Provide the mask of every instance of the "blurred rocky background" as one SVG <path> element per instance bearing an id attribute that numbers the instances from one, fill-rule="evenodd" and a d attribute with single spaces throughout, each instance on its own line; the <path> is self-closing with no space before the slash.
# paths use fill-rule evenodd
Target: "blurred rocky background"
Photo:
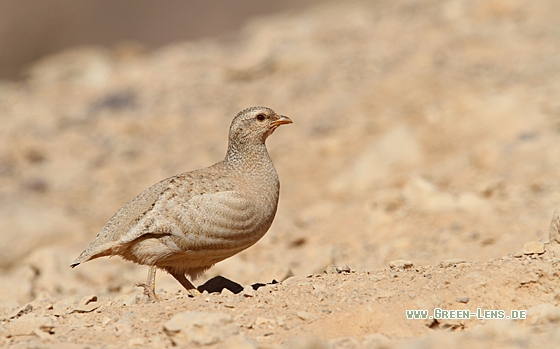
<path id="1" fill-rule="evenodd" d="M 140 0 L 120 0 L 76 1 L 68 0 L 34 1 L 0 0 L 0 79 L 21 78 L 26 66 L 45 55 L 54 53 L 67 48 L 82 45 L 100 45 L 112 47 L 133 44 L 142 49 L 154 49 L 163 45 L 183 40 L 189 40 L 231 33 L 241 28 L 244 23 L 255 16 L 290 9 L 294 10 L 317 2 L 317 0 L 286 0 L 282 1 L 262 0 L 239 0 L 235 1 L 221 0 L 206 1 L 200 0 L 164 0 L 160 1 Z"/>
<path id="2" fill-rule="evenodd" d="M 146 268 L 107 258 L 87 263 L 73 270 L 68 267 L 116 210 L 147 187 L 168 176 L 213 164 L 225 155 L 229 122 L 239 109 L 262 104 L 294 119 L 294 124 L 278 130 L 267 144 L 282 182 L 278 215 L 269 233 L 252 248 L 217 265 L 195 284 L 220 274 L 244 285 L 321 272 L 330 264 L 370 269 L 385 268 L 392 259 L 409 259 L 416 265 L 434 265 L 449 257 L 483 261 L 520 251 L 526 241 L 546 241 L 551 214 L 560 202 L 560 30 L 560 2 L 553 0 L 402 0 L 310 2 L 241 1 L 243 8 L 222 0 L 211 6 L 203 2 L 130 2 L 75 2 L 53 1 L 34 6 L 14 1 L 0 1 L 1 66 L 0 100 L 0 308 L 8 309 L 46 295 L 54 299 L 79 299 L 86 293 L 113 296 L 132 292 L 134 283 L 144 281 Z M 180 286 L 170 277 L 160 272 L 157 286 L 174 293 Z M 25 17 L 24 32 L 16 32 L 13 22 Z M 27 64 L 29 60 L 50 52 L 57 52 Z M 86 40 L 77 40 L 80 27 Z M 270 14 L 248 20 L 253 14 Z M 17 65 L 5 57 L 17 57 Z"/>

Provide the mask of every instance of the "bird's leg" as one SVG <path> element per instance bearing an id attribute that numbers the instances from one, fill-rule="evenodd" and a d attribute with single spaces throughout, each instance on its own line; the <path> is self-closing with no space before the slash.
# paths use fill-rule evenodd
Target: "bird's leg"
<path id="1" fill-rule="evenodd" d="M 184 274 L 180 273 L 170 273 L 187 291 L 188 293 L 194 297 L 198 296 L 201 294 L 192 283 L 188 280 Z"/>
<path id="2" fill-rule="evenodd" d="M 150 266 L 149 269 L 146 283 L 141 284 L 137 284 L 134 286 L 141 287 L 144 289 L 144 295 L 147 296 L 150 301 L 154 302 L 160 299 L 155 295 L 155 282 L 156 270 L 156 266 Z"/>

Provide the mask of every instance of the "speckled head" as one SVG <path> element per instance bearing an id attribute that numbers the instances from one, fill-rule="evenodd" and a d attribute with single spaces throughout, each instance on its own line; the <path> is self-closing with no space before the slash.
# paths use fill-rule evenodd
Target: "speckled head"
<path id="1" fill-rule="evenodd" d="M 255 106 L 240 111 L 233 120 L 230 129 L 229 138 L 230 146 L 237 146 L 253 144 L 264 144 L 268 136 L 273 133 L 275 129 L 281 125 L 293 123 L 291 119 L 283 115 L 279 115 L 270 108 L 259 106 Z"/>

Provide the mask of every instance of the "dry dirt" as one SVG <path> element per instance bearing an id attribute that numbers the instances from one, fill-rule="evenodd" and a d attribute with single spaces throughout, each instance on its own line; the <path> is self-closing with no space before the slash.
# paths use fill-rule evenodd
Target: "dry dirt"
<path id="1" fill-rule="evenodd" d="M 121 348 L 125 347 L 290 348 L 434 348 L 446 347 L 511 348 L 556 348 L 560 340 L 560 249 L 556 241 L 548 242 L 551 214 L 560 203 L 560 98 L 560 3 L 555 0 L 389 1 L 332 3 L 256 20 L 234 35 L 171 45 L 150 53 L 131 45 L 112 50 L 96 47 L 78 48 L 49 57 L 31 67 L 24 82 L 0 81 L 0 346 L 20 348 Z M 170 276 L 160 273 L 156 282 L 162 301 L 148 304 L 135 283 L 144 281 L 148 269 L 113 258 L 92 261 L 71 270 L 69 265 L 119 207 L 151 184 L 177 173 L 204 167 L 220 160 L 225 152 L 229 122 L 238 110 L 251 105 L 266 105 L 293 119 L 295 124 L 280 128 L 267 142 L 282 184 L 278 214 L 270 231 L 257 245 L 219 264 L 194 283 L 208 291 L 191 299 Z M 526 319 L 407 319 L 405 310 L 428 310 L 431 316 L 435 308 L 450 310 L 503 310 L 506 317 L 513 310 L 526 311 Z M 553 228 L 551 239 L 560 239 Z"/>

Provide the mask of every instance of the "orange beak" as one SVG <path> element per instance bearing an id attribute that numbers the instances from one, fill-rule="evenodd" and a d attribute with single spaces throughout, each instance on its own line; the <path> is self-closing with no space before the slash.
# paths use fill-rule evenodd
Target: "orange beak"
<path id="1" fill-rule="evenodd" d="M 285 124 L 290 124 L 294 122 L 289 118 L 289 117 L 281 115 L 278 116 L 280 117 L 276 120 L 272 122 L 273 126 L 279 126 Z"/>

